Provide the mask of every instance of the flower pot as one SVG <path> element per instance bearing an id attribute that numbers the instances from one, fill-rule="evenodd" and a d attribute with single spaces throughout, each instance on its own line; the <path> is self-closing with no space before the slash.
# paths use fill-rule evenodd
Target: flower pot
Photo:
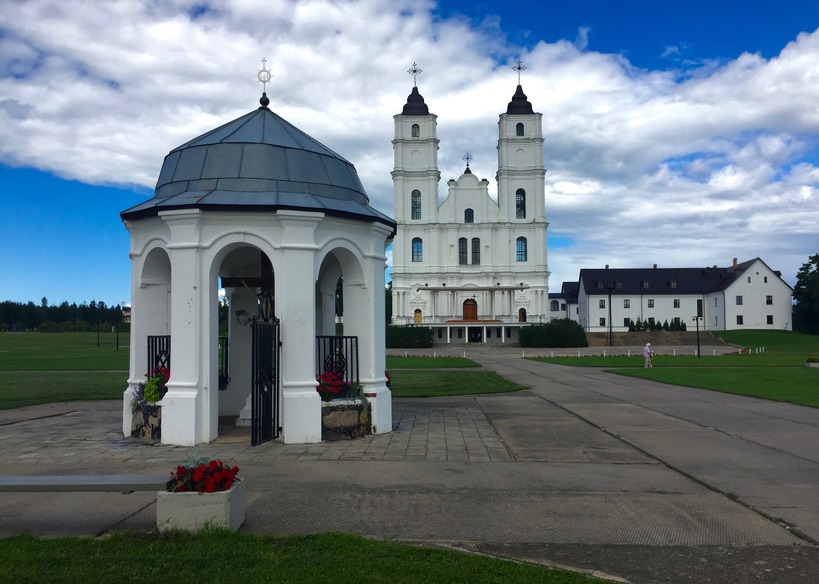
<path id="1" fill-rule="evenodd" d="M 245 520 L 245 499 L 246 487 L 243 480 L 237 478 L 230 489 L 214 493 L 182 492 L 178 493 L 163 491 L 158 492 L 156 507 L 156 524 L 159 531 L 174 530 L 195 531 L 209 526 L 226 528 L 236 532 Z"/>

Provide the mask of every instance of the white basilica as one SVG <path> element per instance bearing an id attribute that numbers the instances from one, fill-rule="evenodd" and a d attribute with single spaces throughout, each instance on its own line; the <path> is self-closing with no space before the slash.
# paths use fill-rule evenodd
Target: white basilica
<path id="1" fill-rule="evenodd" d="M 517 340 L 520 327 L 549 320 L 548 280 L 543 157 L 542 114 L 535 112 L 519 84 L 505 112 L 499 115 L 497 202 L 488 193 L 489 180 L 476 177 L 468 167 L 457 180 L 449 180 L 447 198 L 439 205 L 438 185 L 440 178 L 437 157 L 439 141 L 436 134 L 437 116 L 431 113 L 415 85 L 401 114 L 395 116 L 393 183 L 397 233 L 393 241 L 392 304 L 394 325 L 419 324 L 433 328 L 435 343 L 504 342 Z"/>

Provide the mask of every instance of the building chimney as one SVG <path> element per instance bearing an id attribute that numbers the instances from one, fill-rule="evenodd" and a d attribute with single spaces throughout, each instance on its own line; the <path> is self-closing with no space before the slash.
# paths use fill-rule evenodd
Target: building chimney
<path id="1" fill-rule="evenodd" d="M 733 258 L 733 270 L 736 271 L 737 269 L 737 258 Z"/>
<path id="2" fill-rule="evenodd" d="M 656 269 L 657 268 L 657 264 L 655 264 L 657 263 L 653 264 L 653 269 Z"/>
<path id="3" fill-rule="evenodd" d="M 605 269 L 609 269 L 609 264 L 606 264 L 605 267 Z"/>

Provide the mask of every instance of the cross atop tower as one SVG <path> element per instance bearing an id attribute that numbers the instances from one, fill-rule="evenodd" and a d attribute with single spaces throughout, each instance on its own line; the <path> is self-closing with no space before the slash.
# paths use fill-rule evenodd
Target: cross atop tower
<path id="1" fill-rule="evenodd" d="M 470 163 L 473 158 L 473 157 L 470 152 L 467 151 L 465 155 L 464 155 L 462 159 L 466 162 L 466 168 L 469 169 Z"/>
<path id="2" fill-rule="evenodd" d="M 416 62 L 413 62 L 412 67 L 406 71 L 413 76 L 413 79 L 414 87 L 417 87 L 417 75 L 421 73 L 422 73 L 422 69 L 418 67 Z"/>
<path id="3" fill-rule="evenodd" d="M 519 58 L 519 60 L 517 60 L 516 65 L 511 68 L 516 71 L 517 71 L 518 79 L 518 85 L 522 84 L 521 83 L 521 72 L 527 69 L 525 65 L 524 66 L 522 62 Z"/>

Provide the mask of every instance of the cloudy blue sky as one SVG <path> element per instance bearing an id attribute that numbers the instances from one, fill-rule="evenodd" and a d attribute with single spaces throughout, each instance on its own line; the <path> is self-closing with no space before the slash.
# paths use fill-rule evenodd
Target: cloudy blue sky
<path id="1" fill-rule="evenodd" d="M 118 213 L 150 197 L 164 156 L 173 148 L 206 131 L 256 108 L 261 89 L 255 77 L 263 56 L 274 76 L 267 90 L 274 111 L 354 163 L 375 208 L 392 214 L 392 116 L 400 111 L 413 83 L 406 71 L 414 60 L 423 70 L 417 85 L 437 119 L 443 184 L 462 173 L 464 152 L 473 154 L 472 171 L 495 184 L 497 121 L 518 81 L 510 66 L 519 58 L 525 63 L 522 86 L 544 122 L 550 285 L 556 291 L 582 267 L 723 266 L 760 256 L 793 286 L 797 270 L 819 246 L 819 3 L 800 0 L 645 1 L 575 0 L 462 1 L 402 0 L 170 0 L 166 1 L 0 0 L 0 301 L 130 302 L 129 238 Z"/>

